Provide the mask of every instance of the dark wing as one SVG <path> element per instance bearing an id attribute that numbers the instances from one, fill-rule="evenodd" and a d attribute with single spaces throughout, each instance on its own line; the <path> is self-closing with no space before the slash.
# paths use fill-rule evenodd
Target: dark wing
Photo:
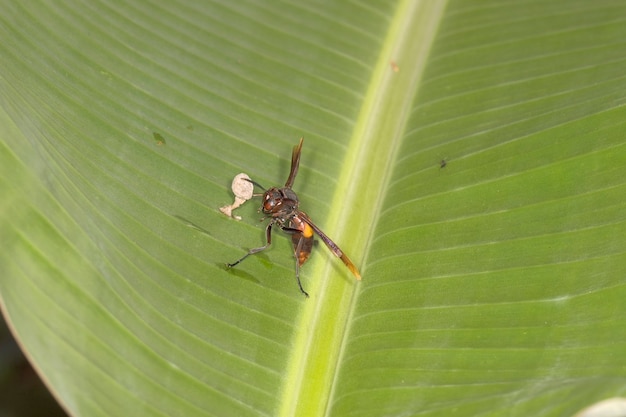
<path id="1" fill-rule="evenodd" d="M 301 150 L 303 143 L 303 136 L 300 140 L 298 145 L 294 146 L 292 153 L 292 157 L 290 173 L 286 183 L 284 187 L 291 188 L 295 180 L 298 171 L 300 158 Z"/>
<path id="2" fill-rule="evenodd" d="M 298 216 L 308 224 L 322 240 L 335 256 L 339 257 L 352 273 L 353 273 L 357 280 L 361 280 L 361 276 L 356 266 L 352 262 L 334 242 L 321 230 L 313 223 L 306 213 L 299 211 Z"/>

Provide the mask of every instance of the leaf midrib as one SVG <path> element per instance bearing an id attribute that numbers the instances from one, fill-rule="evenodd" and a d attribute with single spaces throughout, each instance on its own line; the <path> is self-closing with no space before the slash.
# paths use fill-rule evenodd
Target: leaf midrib
<path id="1" fill-rule="evenodd" d="M 343 208 L 331 211 L 327 223 L 333 231 L 333 235 L 361 270 L 364 282 L 355 284 L 354 279 L 332 263 L 317 263 L 314 275 L 324 278 L 314 283 L 313 297 L 306 302 L 295 327 L 302 330 L 296 334 L 285 376 L 278 416 L 330 415 L 334 388 L 338 380 L 344 347 L 349 342 L 349 333 L 359 296 L 358 285 L 367 285 L 368 277 L 364 268 L 370 242 L 376 227 L 392 172 L 391 168 L 397 156 L 413 100 L 416 95 L 431 45 L 447 2 L 417 2 L 413 0 L 404 0 L 397 7 L 377 61 L 354 130 L 332 201 L 331 207 Z M 400 67 L 398 72 L 393 71 L 392 61 Z"/>

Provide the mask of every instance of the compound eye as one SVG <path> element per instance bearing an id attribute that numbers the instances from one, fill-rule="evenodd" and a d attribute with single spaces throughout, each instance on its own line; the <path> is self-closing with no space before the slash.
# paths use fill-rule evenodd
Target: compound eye
<path id="1" fill-rule="evenodd" d="M 269 190 L 271 191 L 266 192 L 264 198 L 263 209 L 266 213 L 270 212 L 276 208 L 280 204 L 282 199 L 280 193 L 274 190 Z"/>
<path id="2" fill-rule="evenodd" d="M 269 194 L 266 193 L 263 205 L 265 210 L 269 210 L 273 207 L 274 203 L 274 202 Z"/>

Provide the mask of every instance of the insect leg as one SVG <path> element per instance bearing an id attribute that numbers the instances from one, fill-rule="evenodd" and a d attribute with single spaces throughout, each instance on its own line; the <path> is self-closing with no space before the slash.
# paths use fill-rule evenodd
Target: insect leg
<path id="1" fill-rule="evenodd" d="M 309 294 L 303 289 L 300 279 L 299 275 L 300 253 L 302 249 L 305 238 L 301 235 L 300 238 L 294 252 L 296 262 L 295 263 L 296 274 L 296 278 L 300 291 L 308 298 L 309 298 Z"/>
<path id="2" fill-rule="evenodd" d="M 270 222 L 266 229 L 266 244 L 261 247 L 250 249 L 244 256 L 233 263 L 226 264 L 228 268 L 234 267 L 245 259 L 249 256 L 255 254 L 264 250 L 271 245 L 271 231 L 273 223 L 274 222 Z"/>

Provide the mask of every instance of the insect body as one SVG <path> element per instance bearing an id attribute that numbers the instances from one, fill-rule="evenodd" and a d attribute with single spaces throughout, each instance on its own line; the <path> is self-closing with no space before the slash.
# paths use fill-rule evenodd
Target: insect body
<path id="1" fill-rule="evenodd" d="M 337 245 L 316 226 L 306 213 L 299 210 L 299 202 L 296 193 L 291 189 L 298 171 L 303 138 L 293 149 L 290 174 L 283 188 L 273 187 L 265 191 L 263 195 L 263 201 L 260 209 L 270 221 L 266 229 L 266 244 L 261 247 L 252 249 L 241 258 L 227 267 L 234 267 L 250 255 L 263 251 L 271 244 L 271 232 L 273 225 L 277 226 L 287 233 L 291 234 L 296 262 L 296 279 L 301 292 L 308 298 L 308 294 L 302 287 L 299 275 L 299 269 L 307 260 L 312 250 L 314 239 L 314 234 L 318 235 L 335 256 L 339 257 L 355 276 L 358 280 L 362 279 L 356 267 Z M 256 186 L 264 188 L 258 184 L 250 180 Z"/>

